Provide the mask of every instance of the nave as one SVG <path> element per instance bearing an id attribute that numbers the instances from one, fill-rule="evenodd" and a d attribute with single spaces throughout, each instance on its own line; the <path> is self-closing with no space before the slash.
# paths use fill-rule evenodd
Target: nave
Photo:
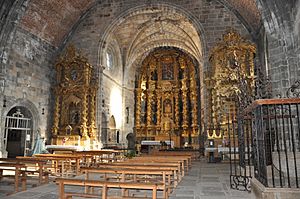
<path id="1" fill-rule="evenodd" d="M 172 199 L 250 199 L 251 195 L 250 193 L 238 191 L 230 188 L 229 175 L 229 170 L 230 168 L 229 163 L 215 164 L 209 163 L 204 159 L 201 160 L 193 161 L 192 166 L 189 172 L 184 176 L 182 180 L 179 184 L 171 194 L 169 198 Z M 25 199 L 23 198 L 38 199 L 42 198 L 45 199 L 51 199 L 58 198 L 58 188 L 55 183 L 51 182 L 49 184 L 29 189 L 29 190 L 5 197 L 5 199 Z M 79 191 L 78 188 L 70 188 L 70 190 L 75 190 Z M 82 175 L 77 178 L 83 178 L 83 175 Z"/>

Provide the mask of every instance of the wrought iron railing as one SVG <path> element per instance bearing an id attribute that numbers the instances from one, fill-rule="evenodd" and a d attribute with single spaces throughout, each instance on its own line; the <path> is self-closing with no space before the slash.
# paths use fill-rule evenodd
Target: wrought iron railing
<path id="1" fill-rule="evenodd" d="M 253 175 L 253 162 L 252 157 L 253 159 L 252 151 L 253 145 L 252 140 L 251 121 L 249 118 L 241 116 L 238 119 L 233 116 L 228 116 L 228 130 L 229 142 L 230 176 L 230 182 L 231 188 L 243 191 L 250 191 L 250 181 Z"/>
<path id="2" fill-rule="evenodd" d="M 251 140 L 253 149 L 251 153 L 254 169 L 254 177 L 258 180 L 266 187 L 299 188 L 300 184 L 300 98 L 289 99 L 285 99 L 263 99 L 254 101 L 249 107 L 245 109 L 244 116 L 241 121 L 242 122 L 251 119 Z M 245 129 L 247 125 L 242 124 L 244 130 L 239 130 L 239 140 L 248 140 L 243 137 L 246 135 L 247 135 Z M 242 156 L 240 152 L 240 160 Z M 243 135 L 241 138 L 240 133 Z"/>

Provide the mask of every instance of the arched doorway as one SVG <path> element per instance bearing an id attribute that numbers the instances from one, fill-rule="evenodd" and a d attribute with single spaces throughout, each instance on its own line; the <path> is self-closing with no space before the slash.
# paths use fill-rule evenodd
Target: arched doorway
<path id="1" fill-rule="evenodd" d="M 130 150 L 134 150 L 135 148 L 135 141 L 134 134 L 132 133 L 128 133 L 130 134 L 127 134 L 126 138 L 128 145 L 127 149 L 128 148 Z"/>
<path id="2" fill-rule="evenodd" d="M 109 129 L 108 138 L 107 136 L 108 140 L 107 141 L 108 145 L 112 146 L 115 145 L 116 145 L 117 138 L 116 137 L 116 129 L 117 131 L 116 126 L 115 117 L 112 115 L 109 120 L 109 126 L 108 124 Z"/>
<path id="3" fill-rule="evenodd" d="M 181 147 L 186 143 L 195 148 L 199 148 L 198 138 L 199 134 L 200 114 L 200 84 L 198 70 L 198 63 L 191 56 L 177 48 L 166 47 L 156 49 L 145 58 L 143 62 L 137 78 L 137 82 L 135 92 L 136 99 L 135 110 L 136 114 L 135 119 L 136 138 L 138 143 L 144 140 L 167 141 L 173 141 L 175 147 Z"/>
<path id="4" fill-rule="evenodd" d="M 8 154 L 8 157 L 11 158 L 18 156 L 21 156 L 28 155 L 30 152 L 31 147 L 33 138 L 33 132 L 32 115 L 28 109 L 24 107 L 20 106 L 19 106 L 12 108 L 8 113 L 5 119 L 4 145 L 5 148 Z"/>

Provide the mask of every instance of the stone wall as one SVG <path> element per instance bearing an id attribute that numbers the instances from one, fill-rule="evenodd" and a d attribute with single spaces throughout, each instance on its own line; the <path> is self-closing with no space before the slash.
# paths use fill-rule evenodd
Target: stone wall
<path id="1" fill-rule="evenodd" d="M 35 121 L 34 121 L 35 129 L 40 128 L 43 137 L 45 136 L 49 137 L 50 127 L 51 109 L 52 105 L 51 94 L 52 93 L 51 88 L 55 80 L 54 65 L 54 55 L 56 49 L 41 40 L 35 36 L 30 34 L 22 29 L 18 28 L 15 33 L 15 35 L 10 52 L 9 53 L 8 62 L 6 66 L 6 73 L 9 74 L 6 78 L 6 86 L 4 95 L 5 95 L 7 101 L 7 105 L 2 111 L 2 116 L 5 116 L 8 111 L 13 107 L 17 105 L 22 105 L 21 101 L 30 101 L 34 106 L 34 112 L 38 113 L 38 115 L 33 117 L 40 119 Z M 42 110 L 44 107 L 44 115 L 42 115 Z"/>
<path id="2" fill-rule="evenodd" d="M 4 1 L 0 3 L 2 6 L 0 12 L 1 21 L 0 28 L 1 28 L 0 35 L 0 69 L 1 88 L 0 105 L 0 113 L 1 117 L 0 122 L 0 136 L 2 140 L 4 135 L 5 117 L 12 108 L 16 106 L 26 107 L 32 115 L 33 127 L 33 139 L 34 139 L 39 129 L 43 137 L 47 137 L 49 136 L 51 112 L 51 92 L 50 88 L 54 81 L 54 74 L 52 69 L 53 65 L 53 56 L 57 49 L 42 40 L 36 36 L 29 33 L 18 26 L 19 22 L 27 7 L 27 1 Z M 4 143 L 0 141 L 0 157 L 6 156 L 6 151 L 2 144 Z M 42 110 L 44 107 L 44 115 L 42 115 Z"/>
<path id="3" fill-rule="evenodd" d="M 273 95 L 275 97 L 279 95 L 284 97 L 286 91 L 295 81 L 299 79 L 300 72 L 299 39 L 299 32 L 300 12 L 299 8 L 300 8 L 299 2 L 297 5 L 295 0 L 290 1 L 270 0 L 265 1 L 257 0 L 257 2 L 261 11 L 268 42 L 267 44 L 268 48 L 268 73 L 271 80 L 272 85 Z"/>

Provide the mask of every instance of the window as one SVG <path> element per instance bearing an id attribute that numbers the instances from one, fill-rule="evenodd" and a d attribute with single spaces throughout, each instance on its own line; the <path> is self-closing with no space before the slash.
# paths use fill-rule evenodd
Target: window
<path id="1" fill-rule="evenodd" d="M 111 53 L 110 52 L 106 52 L 106 65 L 108 70 L 111 70 L 113 66 L 113 57 Z"/>

